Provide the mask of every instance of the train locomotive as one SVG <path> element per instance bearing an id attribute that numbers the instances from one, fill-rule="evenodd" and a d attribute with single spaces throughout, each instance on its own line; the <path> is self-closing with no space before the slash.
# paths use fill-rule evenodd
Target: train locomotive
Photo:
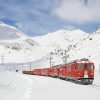
<path id="1" fill-rule="evenodd" d="M 70 80 L 76 83 L 87 84 L 92 84 L 94 79 L 94 63 L 89 61 L 88 59 L 84 58 L 83 59 L 79 59 L 66 64 L 58 65 L 54 66 L 50 68 L 36 69 L 32 70 L 34 71 L 29 72 L 31 75 L 35 75 L 46 76 L 58 78 L 66 80 Z M 28 71 L 23 71 L 24 75 L 26 73 L 28 73 Z"/>

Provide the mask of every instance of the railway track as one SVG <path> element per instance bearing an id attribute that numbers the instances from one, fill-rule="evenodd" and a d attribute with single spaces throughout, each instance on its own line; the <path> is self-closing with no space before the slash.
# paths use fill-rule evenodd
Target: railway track
<path id="1" fill-rule="evenodd" d="M 100 85 L 94 84 L 90 85 L 89 86 L 89 87 L 97 89 L 100 89 Z"/>
<path id="2" fill-rule="evenodd" d="M 100 85 L 92 84 L 92 86 L 97 87 L 99 87 L 100 89 Z"/>

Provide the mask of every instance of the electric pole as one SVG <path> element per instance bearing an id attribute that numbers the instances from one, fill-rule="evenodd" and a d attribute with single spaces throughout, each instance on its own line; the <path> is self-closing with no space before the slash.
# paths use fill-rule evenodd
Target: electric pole
<path id="1" fill-rule="evenodd" d="M 49 60 L 50 58 L 50 69 L 52 66 L 52 59 L 54 58 L 50 57 Z"/>
<path id="2" fill-rule="evenodd" d="M 30 72 L 31 70 L 31 61 L 30 63 Z"/>
<path id="3" fill-rule="evenodd" d="M 67 62 L 67 50 L 65 50 L 65 65 Z"/>
<path id="4" fill-rule="evenodd" d="M 50 69 L 52 66 L 52 62 L 53 56 L 52 58 L 52 53 L 53 52 L 49 53 L 49 58 L 46 59 L 49 59 Z"/>
<path id="5" fill-rule="evenodd" d="M 66 65 L 68 56 L 67 52 L 69 51 L 65 50 L 64 51 L 64 56 L 61 58 L 65 60 L 63 60 Z"/>

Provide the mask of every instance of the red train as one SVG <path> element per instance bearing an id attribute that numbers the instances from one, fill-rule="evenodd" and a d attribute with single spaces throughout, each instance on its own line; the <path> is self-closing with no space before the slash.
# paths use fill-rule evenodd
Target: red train
<path id="1" fill-rule="evenodd" d="M 54 66 L 50 68 L 36 69 L 32 71 L 33 76 L 34 75 L 47 76 L 60 78 L 66 80 L 70 80 L 75 81 L 75 83 L 90 84 L 92 84 L 94 79 L 94 63 L 89 61 L 90 60 L 83 58 L 85 59 L 76 60 L 67 64 Z"/>

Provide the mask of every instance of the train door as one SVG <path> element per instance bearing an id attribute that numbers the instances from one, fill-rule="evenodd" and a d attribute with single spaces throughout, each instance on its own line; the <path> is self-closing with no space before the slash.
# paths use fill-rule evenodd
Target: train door
<path id="1" fill-rule="evenodd" d="M 71 77 L 74 78 L 75 74 L 75 67 L 76 67 L 74 63 L 71 65 Z"/>
<path id="2" fill-rule="evenodd" d="M 71 79 L 71 65 L 69 63 L 68 68 L 68 75 Z"/>
<path id="3" fill-rule="evenodd" d="M 67 65 L 67 76 L 70 77 L 70 65 Z"/>
<path id="4" fill-rule="evenodd" d="M 74 78 L 78 77 L 78 63 L 75 63 L 74 66 L 75 67 L 74 70 Z"/>

